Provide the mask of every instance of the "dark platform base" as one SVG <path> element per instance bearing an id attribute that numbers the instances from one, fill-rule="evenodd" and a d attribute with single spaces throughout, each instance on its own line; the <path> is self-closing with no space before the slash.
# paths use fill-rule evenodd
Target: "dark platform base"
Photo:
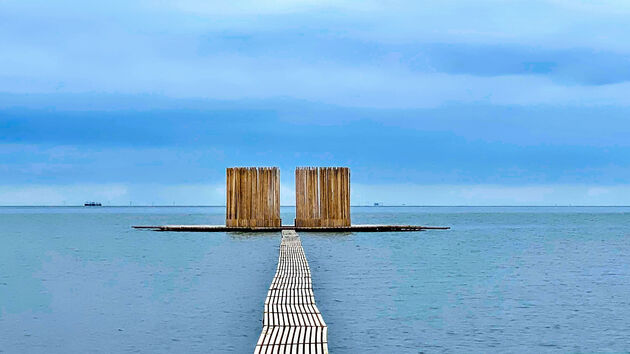
<path id="1" fill-rule="evenodd" d="M 451 228 L 449 227 L 420 226 L 410 225 L 354 225 L 346 227 L 299 227 L 286 225 L 279 227 L 228 227 L 221 225 L 164 225 L 160 226 L 133 226 L 133 228 L 140 229 L 147 229 L 155 231 L 192 232 L 276 232 L 284 230 L 292 230 L 306 232 L 388 232 L 411 231 L 436 230 L 446 230 Z"/>

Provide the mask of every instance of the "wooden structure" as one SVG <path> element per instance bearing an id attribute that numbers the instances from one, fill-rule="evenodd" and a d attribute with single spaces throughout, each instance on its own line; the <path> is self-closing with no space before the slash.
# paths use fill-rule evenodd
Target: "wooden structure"
<path id="1" fill-rule="evenodd" d="M 347 227 L 351 225 L 350 210 L 350 170 L 346 167 L 302 167 L 295 170 L 296 198 L 296 210 L 295 227 L 320 227 L 324 228 Z"/>
<path id="2" fill-rule="evenodd" d="M 282 238 L 277 271 L 273 279 L 264 304 L 263 323 L 263 328 L 255 349 L 254 353 L 328 353 L 327 327 L 315 303 L 309 266 L 298 235 L 294 230 L 282 231 Z"/>
<path id="3" fill-rule="evenodd" d="M 351 225 L 350 210 L 350 168 L 338 167 L 296 168 L 296 216 L 294 226 L 282 225 L 280 215 L 280 194 L 279 171 L 278 167 L 264 167 L 262 168 L 227 168 L 226 173 L 226 225 L 176 225 L 132 226 L 137 229 L 149 229 L 157 231 L 204 232 L 216 232 L 247 231 L 258 232 L 263 231 L 274 232 L 284 230 L 324 232 L 379 232 L 445 230 L 450 227 L 442 227 L 411 225 Z"/>
<path id="4" fill-rule="evenodd" d="M 251 168 L 238 167 L 234 168 L 227 168 L 226 173 L 226 227 L 239 228 L 281 227 L 280 208 L 280 173 L 277 167 L 257 167 Z"/>

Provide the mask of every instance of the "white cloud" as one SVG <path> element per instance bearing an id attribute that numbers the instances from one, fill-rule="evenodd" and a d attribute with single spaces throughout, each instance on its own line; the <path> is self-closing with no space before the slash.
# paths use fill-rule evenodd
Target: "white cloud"
<path id="1" fill-rule="evenodd" d="M 512 76 L 486 77 L 419 72 L 399 67 L 396 63 L 363 64 L 337 61 L 324 55 L 318 58 L 264 54 L 216 46 L 201 54 L 200 48 L 207 36 L 235 33 L 245 35 L 265 33 L 303 33 L 339 39 L 350 38 L 366 42 L 425 43 L 456 43 L 515 44 L 543 48 L 586 48 L 630 53 L 629 42 L 622 40 L 630 35 L 630 6 L 623 2 L 511 1 L 486 0 L 474 2 L 448 1 L 409 2 L 310 1 L 262 1 L 210 2 L 188 0 L 153 2 L 114 2 L 107 5 L 74 1 L 46 2 L 7 1 L 0 3 L 0 12 L 5 14 L 5 25 L 0 31 L 3 49 L 0 53 L 0 92 L 23 93 L 88 93 L 161 94 L 173 97 L 228 99 L 289 97 L 350 106 L 375 107 L 430 107 L 450 102 L 508 104 L 629 105 L 628 83 L 596 86 L 562 85 L 543 76 Z"/>
<path id="2" fill-rule="evenodd" d="M 378 10 L 382 9 L 382 5 L 372 1 L 307 0 L 261 0 L 209 1 L 187 0 L 169 1 L 165 2 L 166 6 L 181 11 L 199 16 L 255 16 L 295 14 L 326 10 L 343 11 L 357 11 Z"/>
<path id="3" fill-rule="evenodd" d="M 416 72 L 399 68 L 334 64 L 306 64 L 286 59 L 265 57 L 259 58 L 236 55 L 217 55 L 201 58 L 164 58 L 144 63 L 145 56 L 122 58 L 116 62 L 94 62 L 92 66 L 77 66 L 71 75 L 65 73 L 68 68 L 50 71 L 37 68 L 23 75 L 30 78 L 15 86 L 15 79 L 6 79 L 12 72 L 19 71 L 19 67 L 4 66 L 0 71 L 0 91 L 23 93 L 50 93 L 99 92 L 133 94 L 148 92 L 179 98 L 205 98 L 225 100 L 289 97 L 344 106 L 394 108 L 432 107 L 455 102 L 464 103 L 511 104 L 523 105 L 538 104 L 561 105 L 630 105 L 630 82 L 596 86 L 562 85 L 544 76 L 508 75 L 490 77 Z"/>
<path id="4" fill-rule="evenodd" d="M 628 34 L 628 18 L 630 6 L 627 1 L 522 0 L 516 1 L 494 0 L 463 1 L 459 0 L 403 1 L 318 1 L 304 0 L 282 1 L 261 1 L 243 0 L 226 2 L 189 0 L 179 1 L 162 1 L 162 8 L 194 18 L 198 27 L 211 31 L 264 31 L 285 28 L 295 29 L 302 25 L 309 29 L 320 29 L 328 25 L 328 32 L 332 31 L 349 38 L 395 43 L 439 42 L 452 43 L 515 43 L 539 46 L 570 48 L 585 46 L 629 52 L 630 48 L 626 42 L 618 40 Z"/>

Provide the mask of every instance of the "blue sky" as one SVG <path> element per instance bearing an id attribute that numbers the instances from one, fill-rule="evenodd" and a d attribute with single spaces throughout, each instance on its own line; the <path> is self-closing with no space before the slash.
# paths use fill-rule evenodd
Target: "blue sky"
<path id="1" fill-rule="evenodd" d="M 98 5 L 79 1 L 4 1 L 0 2 L 0 205 L 33 204 L 75 204 L 94 199 L 110 204 L 224 204 L 224 167 L 243 165 L 276 165 L 282 169 L 282 203 L 293 204 L 293 168 L 305 165 L 340 165 L 352 167 L 352 204 L 491 205 L 630 205 L 630 3 L 626 1 L 307 1 L 112 1 Z"/>

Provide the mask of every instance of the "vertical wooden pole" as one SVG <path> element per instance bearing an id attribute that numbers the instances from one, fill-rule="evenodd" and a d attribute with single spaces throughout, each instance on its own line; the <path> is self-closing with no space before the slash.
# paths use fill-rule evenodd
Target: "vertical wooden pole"
<path id="1" fill-rule="evenodd" d="M 229 226 L 230 220 L 232 219 L 231 210 L 232 205 L 231 192 L 231 169 L 227 168 L 226 171 L 226 226 Z"/>

